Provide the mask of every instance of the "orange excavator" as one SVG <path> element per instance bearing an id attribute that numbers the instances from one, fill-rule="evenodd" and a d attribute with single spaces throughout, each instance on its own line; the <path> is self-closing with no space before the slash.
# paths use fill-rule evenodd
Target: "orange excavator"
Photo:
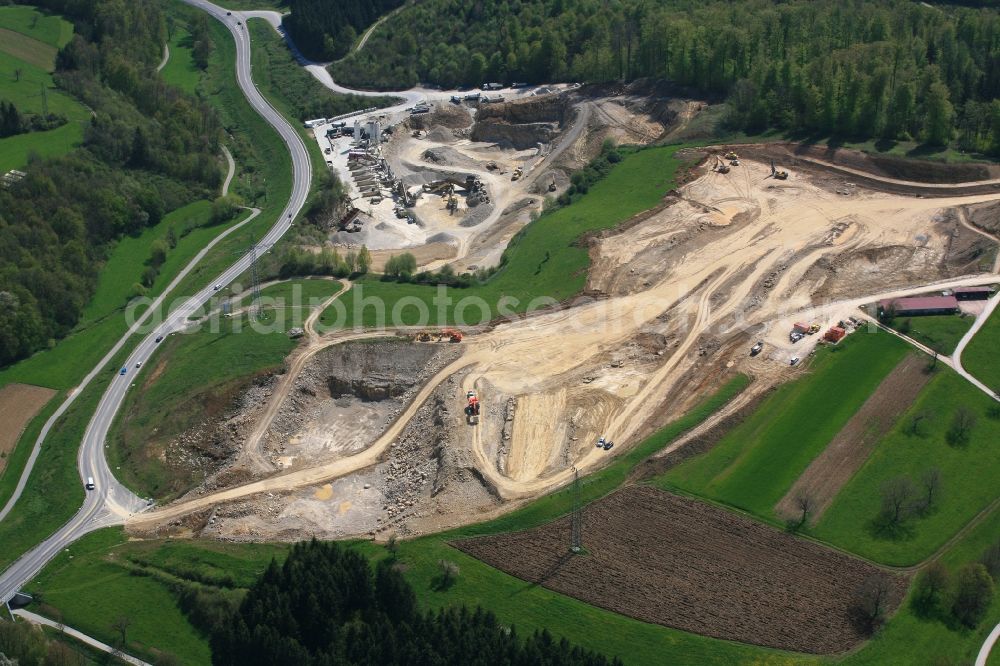
<path id="1" fill-rule="evenodd" d="M 440 334 L 439 339 L 440 340 L 446 337 L 448 338 L 450 342 L 457 343 L 461 342 L 463 338 L 463 334 L 458 330 L 448 328 L 450 329 L 443 329 Z"/>
<path id="2" fill-rule="evenodd" d="M 477 395 L 475 391 L 471 390 L 467 392 L 467 404 L 465 408 L 465 413 L 470 424 L 478 424 L 481 407 Z"/>

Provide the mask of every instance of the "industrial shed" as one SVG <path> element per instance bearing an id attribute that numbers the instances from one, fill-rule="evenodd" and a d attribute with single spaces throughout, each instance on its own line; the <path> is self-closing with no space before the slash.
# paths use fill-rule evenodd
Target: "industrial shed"
<path id="1" fill-rule="evenodd" d="M 951 296 L 926 296 L 880 300 L 878 306 L 880 317 L 884 314 L 893 308 L 896 316 L 912 316 L 953 314 L 959 311 L 958 300 L 954 295 Z"/>
<path id="2" fill-rule="evenodd" d="M 987 300 L 992 294 L 992 289 L 987 286 L 976 286 L 972 287 L 956 287 L 953 292 L 956 299 L 960 301 L 979 300 Z"/>

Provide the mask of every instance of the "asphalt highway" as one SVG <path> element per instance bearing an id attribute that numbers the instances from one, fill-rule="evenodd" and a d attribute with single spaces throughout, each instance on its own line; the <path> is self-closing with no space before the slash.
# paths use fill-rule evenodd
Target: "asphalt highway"
<path id="1" fill-rule="evenodd" d="M 54 534 L 16 561 L 0 575 L 0 603 L 5 603 L 59 552 L 84 534 L 99 528 L 122 523 L 129 516 L 146 508 L 146 502 L 118 483 L 107 464 L 104 444 L 108 431 L 129 387 L 143 368 L 136 365 L 148 359 L 157 345 L 156 338 L 185 328 L 188 317 L 197 312 L 214 294 L 214 285 L 230 283 L 250 267 L 251 257 L 244 255 L 204 288 L 166 316 L 134 349 L 125 363 L 126 374 L 116 376 L 104 394 L 85 432 L 78 454 L 78 464 L 82 485 L 88 477 L 93 477 L 96 488 L 87 492 L 84 503 L 75 516 Z M 306 147 L 297 132 L 261 95 L 251 79 L 250 39 L 245 27 L 245 17 L 239 12 L 231 12 L 203 0 L 184 0 L 188 4 L 205 11 L 226 25 L 235 40 L 237 81 L 249 103 L 280 135 L 292 156 L 293 178 L 291 197 L 276 222 L 258 243 L 262 247 L 271 246 L 286 232 L 306 201 L 312 177 L 311 163 Z M 140 320 L 88 376 L 47 424 L 36 445 L 15 496 L 0 514 L 2 520 L 20 495 L 31 467 L 38 456 L 42 441 L 57 417 L 63 413 L 72 400 L 127 342 L 140 325 Z M 207 248 L 185 270 L 184 275 L 205 252 Z"/>

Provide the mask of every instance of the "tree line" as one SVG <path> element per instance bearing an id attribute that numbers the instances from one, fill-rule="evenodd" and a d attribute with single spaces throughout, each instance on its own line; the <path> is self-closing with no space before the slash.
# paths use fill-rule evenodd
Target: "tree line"
<path id="1" fill-rule="evenodd" d="M 44 114 L 22 113 L 12 101 L 0 100 L 0 139 L 20 134 L 36 131 L 44 131 L 54 129 L 66 124 L 67 120 L 64 115 L 52 113 Z"/>
<path id="2" fill-rule="evenodd" d="M 493 614 L 483 609 L 452 608 L 435 611 L 420 610 L 415 594 L 392 557 L 379 562 L 373 571 L 366 557 L 333 543 L 313 541 L 295 544 L 283 565 L 273 562 L 248 592 L 234 614 L 220 618 L 218 612 L 211 633 L 212 660 L 218 666 L 354 664 L 406 665 L 411 664 L 526 666 L 530 664 L 596 666 L 621 663 L 554 638 L 544 630 L 522 637 L 514 628 L 501 625 Z M 449 570 L 453 580 L 458 571 Z"/>
<path id="3" fill-rule="evenodd" d="M 335 78 L 343 83 L 376 88 L 408 87 L 422 82 L 449 87 L 493 81 L 537 83 L 566 80 L 601 82 L 645 78 L 666 79 L 703 95 L 729 101 L 731 126 L 753 133 L 771 127 L 798 133 L 892 140 L 915 140 L 942 146 L 955 139 L 959 148 L 1000 153 L 1000 14 L 994 8 L 935 5 L 899 0 L 740 1 L 695 0 L 506 0 L 488 3 L 469 3 L 458 0 L 428 0 L 405 7 L 374 32 L 363 49 L 332 65 Z M 323 0 L 296 0 L 291 10 L 310 17 L 327 5 Z M 326 27 L 323 34 L 341 49 L 336 29 Z"/>
<path id="4" fill-rule="evenodd" d="M 210 197 L 222 179 L 217 157 L 221 127 L 215 112 L 203 102 L 163 83 L 155 73 L 166 37 L 165 22 L 157 3 L 123 3 L 116 0 L 41 0 L 34 3 L 74 21 L 75 36 L 57 55 L 55 83 L 93 110 L 80 147 L 63 156 L 50 158 L 30 157 L 24 180 L 0 189 L 0 343 L 0 366 L 7 365 L 53 343 L 73 329 L 96 287 L 100 267 L 118 238 L 158 223 L 167 212 L 199 198 Z"/>

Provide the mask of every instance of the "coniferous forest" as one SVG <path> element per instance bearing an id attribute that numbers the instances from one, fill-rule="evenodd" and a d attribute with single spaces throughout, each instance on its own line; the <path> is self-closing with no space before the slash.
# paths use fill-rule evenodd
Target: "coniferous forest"
<path id="1" fill-rule="evenodd" d="M 961 149 L 1000 153 L 1000 22 L 995 3 L 973 2 L 970 6 L 930 5 L 908 0 L 613 0 L 502 0 L 495 2 L 464 2 L 460 0 L 426 0 L 406 7 L 376 29 L 364 47 L 331 66 L 336 79 L 343 83 L 379 88 L 409 87 L 420 82 L 443 86 L 478 85 L 485 81 L 540 83 L 550 81 L 604 82 L 648 77 L 670 81 L 693 92 L 730 103 L 730 126 L 750 132 L 773 128 L 811 134 L 894 140 L 915 140 L 940 147 L 954 140 Z M 333 4 L 326 0 L 297 0 L 291 10 L 305 14 Z M 314 40 L 303 43 L 307 53 L 321 59 L 332 52 L 310 50 Z M 337 43 L 337 32 L 326 32 Z"/>
<path id="2" fill-rule="evenodd" d="M 403 665 L 428 664 L 463 666 L 602 666 L 621 663 L 553 638 L 545 631 L 522 638 L 514 627 L 503 627 L 488 610 L 460 608 L 429 612 L 419 610 L 414 592 L 390 559 L 381 561 L 373 571 L 363 556 L 334 544 L 314 541 L 297 544 L 280 567 L 274 561 L 248 593 L 234 615 L 212 623 L 212 662 L 218 666 Z"/>
<path id="3" fill-rule="evenodd" d="M 42 0 L 33 4 L 61 14 L 74 23 L 75 37 L 58 53 L 55 78 L 60 88 L 77 98 L 93 112 L 84 132 L 83 145 L 61 157 L 30 159 L 24 180 L 0 189 L 0 338 L 0 367 L 41 349 L 73 328 L 95 289 L 100 266 L 115 239 L 158 223 L 165 213 L 199 198 L 211 197 L 222 179 L 218 160 L 220 124 L 215 112 L 206 104 L 167 85 L 154 73 L 166 39 L 165 21 L 157 3 L 110 0 Z"/>

